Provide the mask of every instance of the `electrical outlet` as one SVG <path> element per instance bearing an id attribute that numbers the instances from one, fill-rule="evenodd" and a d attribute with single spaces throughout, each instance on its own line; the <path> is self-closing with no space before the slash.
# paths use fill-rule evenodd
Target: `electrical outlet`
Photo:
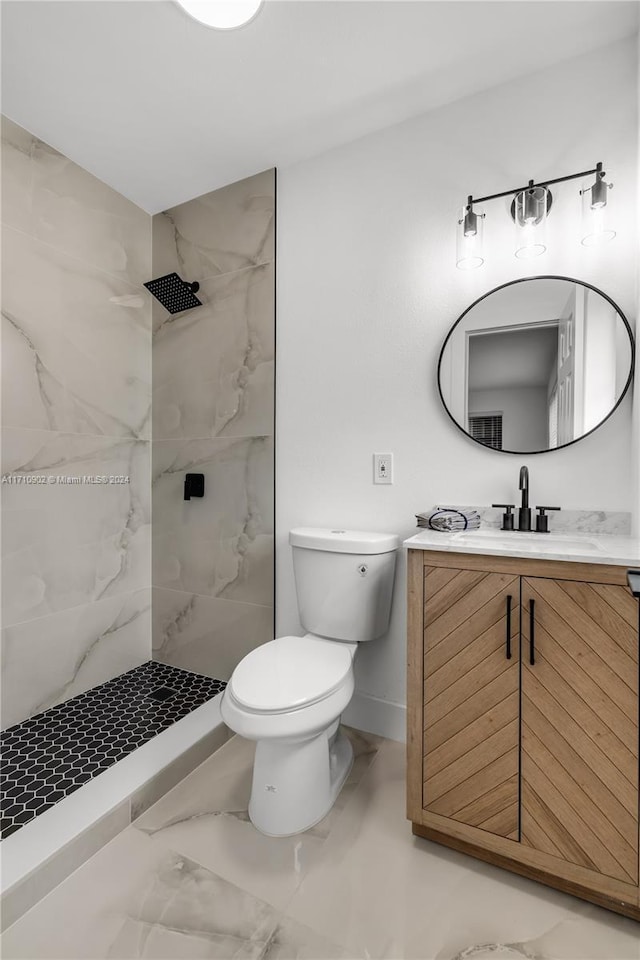
<path id="1" fill-rule="evenodd" d="M 393 454 L 389 453 L 379 454 L 373 454 L 374 466 L 374 484 L 389 484 L 393 483 Z"/>

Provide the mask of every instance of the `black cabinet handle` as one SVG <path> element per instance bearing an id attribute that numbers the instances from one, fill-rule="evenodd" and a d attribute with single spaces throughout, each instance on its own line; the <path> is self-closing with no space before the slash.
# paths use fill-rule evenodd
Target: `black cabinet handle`
<path id="1" fill-rule="evenodd" d="M 511 619 L 512 597 L 511 595 L 507 595 L 506 600 L 506 659 L 512 659 L 511 642 Z"/>
<path id="2" fill-rule="evenodd" d="M 529 599 L 529 622 L 530 644 L 530 651 L 529 662 L 532 667 L 535 663 L 535 607 L 535 603 L 534 599 Z"/>
<path id="3" fill-rule="evenodd" d="M 640 570 L 629 570 L 627 573 L 628 584 L 633 596 L 640 599 Z"/>

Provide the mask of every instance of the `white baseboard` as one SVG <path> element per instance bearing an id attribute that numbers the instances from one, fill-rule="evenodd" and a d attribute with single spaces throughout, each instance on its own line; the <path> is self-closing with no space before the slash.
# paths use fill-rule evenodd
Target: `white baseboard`
<path id="1" fill-rule="evenodd" d="M 351 701 L 342 716 L 342 722 L 357 729 L 400 742 L 406 742 L 406 705 L 384 700 L 355 692 Z"/>

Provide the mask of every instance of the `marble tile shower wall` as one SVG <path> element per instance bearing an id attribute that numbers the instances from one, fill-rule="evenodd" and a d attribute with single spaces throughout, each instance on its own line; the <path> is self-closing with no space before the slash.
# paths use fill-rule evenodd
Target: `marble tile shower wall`
<path id="1" fill-rule="evenodd" d="M 190 201 L 153 218 L 153 277 L 175 271 L 188 281 L 199 281 L 203 307 L 172 317 L 158 305 L 153 306 L 153 657 L 173 665 L 226 680 L 245 653 L 273 637 L 273 477 L 275 304 L 274 267 L 275 172 L 271 170 Z M 205 474 L 205 498 L 186 502 L 182 499 L 183 479 L 187 470 Z"/>
<path id="2" fill-rule="evenodd" d="M 150 553 L 151 318 L 150 300 L 140 285 L 151 276 L 151 217 L 91 175 L 13 123 L 2 120 L 2 475 L 23 478 L 23 483 L 2 483 L 3 619 L 2 648 L 2 723 L 8 726 L 142 663 L 151 656 Z M 130 483 L 97 485 L 58 483 L 56 477 L 125 476 Z"/>

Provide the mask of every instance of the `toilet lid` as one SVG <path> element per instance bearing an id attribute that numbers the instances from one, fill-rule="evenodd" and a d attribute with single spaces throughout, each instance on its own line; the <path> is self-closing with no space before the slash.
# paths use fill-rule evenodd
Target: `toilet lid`
<path id="1" fill-rule="evenodd" d="M 286 636 L 268 642 L 249 653 L 234 670 L 229 685 L 234 698 L 243 706 L 253 710 L 266 712 L 285 711 L 301 707 L 325 698 L 342 684 L 352 666 L 352 645 L 313 637 Z"/>

